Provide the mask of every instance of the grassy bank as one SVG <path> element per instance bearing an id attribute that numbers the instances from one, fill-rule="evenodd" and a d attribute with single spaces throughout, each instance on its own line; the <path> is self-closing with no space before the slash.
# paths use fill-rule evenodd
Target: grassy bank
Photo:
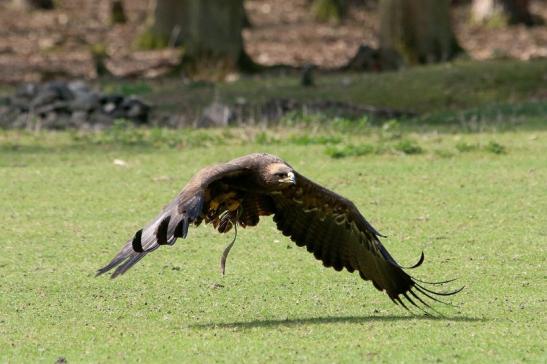
<path id="1" fill-rule="evenodd" d="M 349 102 L 358 105 L 367 105 L 412 111 L 425 114 L 474 108 L 486 104 L 517 103 L 533 99 L 544 98 L 547 91 L 545 84 L 547 60 L 524 62 L 508 60 L 481 62 L 469 61 L 423 67 L 417 67 L 395 72 L 376 73 L 316 74 L 316 87 L 301 87 L 299 73 L 288 73 L 284 76 L 265 75 L 241 78 L 235 82 L 216 84 L 204 82 L 192 83 L 184 83 L 179 80 L 166 80 L 159 82 L 145 82 L 105 83 L 106 88 L 116 92 L 141 94 L 163 110 L 178 111 L 205 107 L 213 100 L 229 103 L 241 102 L 249 104 L 264 102 L 273 98 L 288 98 L 303 101 L 328 100 Z"/>

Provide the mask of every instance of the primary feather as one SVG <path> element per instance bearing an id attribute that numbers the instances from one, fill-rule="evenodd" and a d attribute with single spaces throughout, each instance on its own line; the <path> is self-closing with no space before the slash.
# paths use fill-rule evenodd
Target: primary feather
<path id="1" fill-rule="evenodd" d="M 436 282 L 428 283 L 414 279 L 392 257 L 380 241 L 381 234 L 371 226 L 351 201 L 313 182 L 299 174 L 280 158 L 267 154 L 251 154 L 228 162 L 200 170 L 171 202 L 161 211 L 159 215 L 133 236 L 109 264 L 98 270 L 98 275 L 115 269 L 110 277 L 114 278 L 124 273 L 146 255 L 162 245 L 173 245 L 178 238 L 186 238 L 190 224 L 198 225 L 202 222 L 210 223 L 223 234 L 236 225 L 244 227 L 257 225 L 261 216 L 272 215 L 278 229 L 298 245 L 304 247 L 326 266 L 339 271 L 345 268 L 350 272 L 358 271 L 363 280 L 370 280 L 378 290 L 385 291 L 392 301 L 408 309 L 403 300 L 424 311 L 431 306 L 425 299 L 440 301 L 436 296 L 454 294 L 460 291 L 438 292 L 427 288 L 423 284 L 442 284 L 448 282 Z M 229 248 L 222 256 L 222 271 Z M 419 261 L 412 269 L 423 263 L 423 252 Z"/>

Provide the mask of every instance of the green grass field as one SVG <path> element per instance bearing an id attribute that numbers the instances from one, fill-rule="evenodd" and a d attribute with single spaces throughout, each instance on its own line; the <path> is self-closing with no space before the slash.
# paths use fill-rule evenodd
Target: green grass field
<path id="1" fill-rule="evenodd" d="M 403 135 L 382 128 L 360 133 L 282 129 L 265 132 L 234 129 L 226 131 L 181 131 L 112 132 L 90 137 L 67 133 L 0 132 L 0 220 L 2 224 L 0 271 L 0 363 L 53 363 L 62 357 L 70 363 L 85 362 L 378 362 L 546 362 L 546 286 L 545 264 L 547 241 L 547 129 L 534 127 L 515 127 L 471 133 L 415 130 L 403 131 Z M 427 258 L 423 266 L 413 272 L 417 277 L 432 280 L 460 278 L 453 286 L 465 285 L 467 289 L 451 299 L 457 309 L 437 307 L 447 314 L 443 319 L 411 315 L 354 274 L 326 269 L 308 253 L 278 233 L 269 217 L 256 228 L 241 230 L 227 265 L 227 276 L 221 279 L 218 268 L 221 251 L 232 235 L 219 235 L 206 225 L 190 231 L 189 238 L 151 254 L 121 279 L 95 278 L 94 271 L 110 260 L 127 238 L 170 200 L 194 172 L 203 166 L 255 151 L 264 151 L 280 155 L 304 175 L 352 199 L 372 224 L 389 237 L 383 243 L 403 265 L 414 263 L 423 249 Z M 126 167 L 113 164 L 115 158 L 126 161 Z"/>

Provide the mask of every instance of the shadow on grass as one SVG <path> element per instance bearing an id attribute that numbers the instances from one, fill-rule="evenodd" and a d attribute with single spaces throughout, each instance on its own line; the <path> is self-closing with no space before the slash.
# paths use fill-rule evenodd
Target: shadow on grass
<path id="1" fill-rule="evenodd" d="M 387 316 L 345 316 L 323 317 L 298 318 L 292 319 L 275 319 L 218 323 L 204 323 L 189 325 L 190 328 L 205 329 L 212 329 L 216 328 L 227 329 L 243 329 L 262 328 L 282 326 L 288 326 L 286 327 L 305 325 L 316 325 L 336 323 L 361 323 L 384 322 L 410 321 L 413 320 L 437 321 L 448 322 L 485 322 L 489 319 L 469 317 L 439 317 L 412 315 L 389 315 Z"/>

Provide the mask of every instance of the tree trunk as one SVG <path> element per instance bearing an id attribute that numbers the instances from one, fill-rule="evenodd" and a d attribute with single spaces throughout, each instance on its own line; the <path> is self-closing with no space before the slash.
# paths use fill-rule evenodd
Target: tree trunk
<path id="1" fill-rule="evenodd" d="M 512 24 L 522 23 L 530 26 L 535 24 L 534 18 L 529 11 L 529 0 L 473 0 L 472 11 L 472 19 L 477 22 L 484 23 L 495 22 L 493 23 Z"/>
<path id="2" fill-rule="evenodd" d="M 245 29 L 249 29 L 253 28 L 253 25 L 250 19 L 244 6 L 244 1 L 241 1 L 241 5 L 243 14 L 243 18 L 242 23 L 243 21 L 242 27 Z"/>
<path id="3" fill-rule="evenodd" d="M 36 9 L 49 10 L 54 9 L 54 4 L 53 0 L 12 0 L 11 3 L 12 7 L 25 10 L 32 9 Z"/>
<path id="4" fill-rule="evenodd" d="M 197 62 L 204 57 L 208 60 L 214 59 L 238 66 L 245 57 L 243 47 L 242 29 L 244 22 L 244 9 L 242 4 L 243 0 L 156 0 L 156 5 L 153 22 L 149 31 L 148 37 L 157 45 L 183 46 L 186 61 Z"/>
<path id="5" fill-rule="evenodd" d="M 158 48 L 165 47 L 169 44 L 173 46 L 180 46 L 183 38 L 186 34 L 182 35 L 183 26 L 188 27 L 190 20 L 190 14 L 191 0 L 156 0 L 154 13 L 151 21 L 152 25 L 147 31 L 150 37 L 154 38 L 156 44 L 152 48 Z"/>
<path id="6" fill-rule="evenodd" d="M 121 0 L 112 0 L 111 3 L 111 23 L 114 24 L 123 24 L 127 22 L 127 18 L 123 1 Z"/>
<path id="7" fill-rule="evenodd" d="M 380 51 L 384 68 L 398 67 L 404 64 L 417 64 L 430 63 L 450 60 L 462 51 L 456 40 L 451 26 L 450 15 L 450 0 L 380 0 Z"/>
<path id="8" fill-rule="evenodd" d="M 329 21 L 340 22 L 345 16 L 347 12 L 347 0 L 314 0 L 312 4 L 312 12 L 317 20 L 326 22 Z"/>

